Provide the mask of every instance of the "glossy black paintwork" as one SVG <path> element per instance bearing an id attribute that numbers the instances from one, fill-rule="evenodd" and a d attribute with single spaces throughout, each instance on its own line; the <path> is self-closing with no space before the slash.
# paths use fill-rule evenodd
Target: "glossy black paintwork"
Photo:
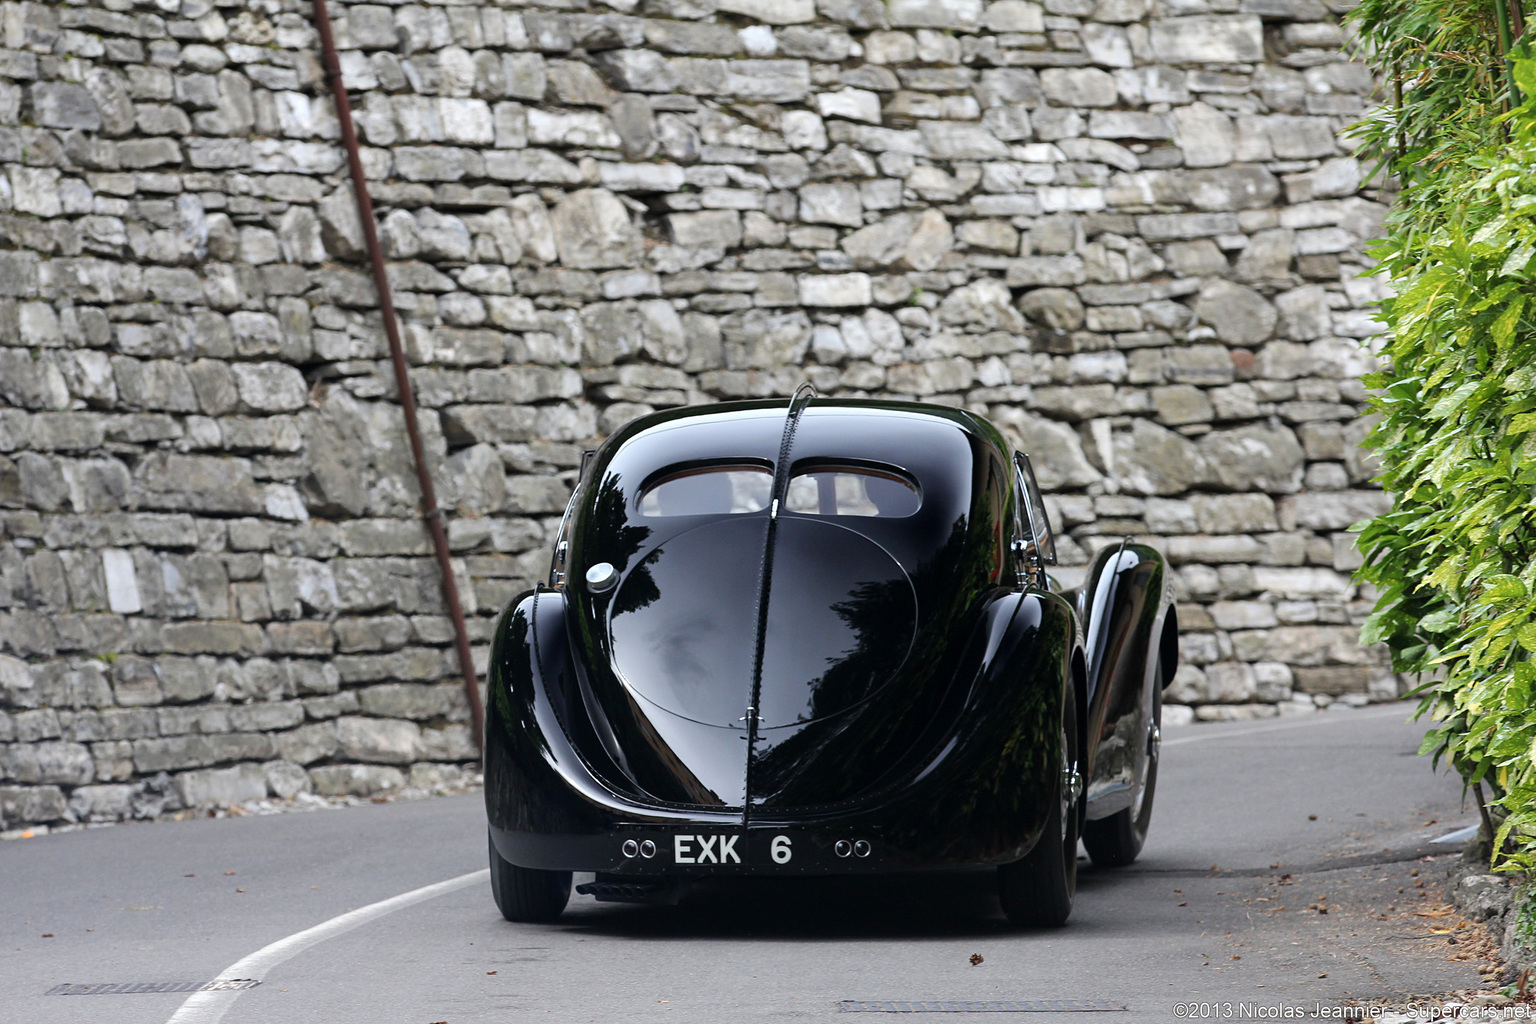
<path id="1" fill-rule="evenodd" d="M 907 404 L 814 401 L 798 420 L 786 467 L 779 466 L 787 419 L 783 403 L 748 403 L 647 416 L 613 435 L 587 465 L 566 526 L 565 588 L 528 595 L 509 606 L 498 628 L 488 694 L 485 799 L 502 855 L 522 866 L 645 872 L 657 864 L 615 863 L 616 836 L 627 829 L 712 828 L 854 828 L 882 837 L 879 858 L 839 870 L 949 863 L 1000 863 L 1020 857 L 1034 841 L 1055 791 L 1062 700 L 1077 700 L 1092 752 L 1115 753 L 1110 738 L 1137 727 L 1147 649 L 1155 652 L 1166 599 L 1160 559 L 1149 549 L 1135 549 L 1140 572 L 1122 552 L 1116 569 L 1065 598 L 1025 587 L 1013 552 L 1018 498 L 1010 454 L 994 427 L 963 412 Z M 921 504 L 907 517 L 812 515 L 768 508 L 739 514 L 643 515 L 637 498 L 647 484 L 683 469 L 727 463 L 797 473 L 821 464 L 887 468 L 918 484 Z M 582 583 L 586 569 L 602 561 L 618 569 L 618 586 L 596 594 Z M 1082 617 L 1107 585 L 1094 650 L 1085 654 Z"/>
<path id="2" fill-rule="evenodd" d="M 1176 657 L 1176 627 L 1172 650 L 1163 649 L 1164 630 L 1169 627 L 1169 587 L 1163 560 L 1153 548 L 1127 541 L 1099 552 L 1091 564 L 1085 584 L 1077 594 L 1080 618 L 1089 623 L 1087 643 L 1090 712 L 1086 733 L 1093 754 L 1087 779 L 1087 818 L 1100 819 L 1132 804 L 1141 785 L 1152 707 L 1154 670 L 1159 658 Z M 1164 665 L 1164 685 L 1171 682 L 1176 663 Z"/>

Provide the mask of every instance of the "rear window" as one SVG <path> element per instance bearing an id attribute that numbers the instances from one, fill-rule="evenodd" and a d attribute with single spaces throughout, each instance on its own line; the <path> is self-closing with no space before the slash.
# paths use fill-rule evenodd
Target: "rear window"
<path id="1" fill-rule="evenodd" d="M 758 466 L 712 466 L 669 473 L 648 486 L 640 496 L 639 509 L 642 516 L 651 517 L 740 514 L 758 512 L 768 507 L 774 479 L 769 471 Z"/>
<path id="2" fill-rule="evenodd" d="M 921 504 L 920 494 L 915 484 L 899 474 L 860 467 L 822 466 L 796 473 L 790 480 L 785 506 L 788 511 L 808 515 L 902 518 L 914 514 Z"/>

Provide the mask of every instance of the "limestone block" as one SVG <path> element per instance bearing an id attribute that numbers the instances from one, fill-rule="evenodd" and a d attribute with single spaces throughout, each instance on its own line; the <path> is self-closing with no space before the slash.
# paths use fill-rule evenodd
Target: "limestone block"
<path id="1" fill-rule="evenodd" d="M 7 168 L 11 206 L 18 212 L 33 214 L 39 217 L 58 217 L 63 211 L 59 190 L 60 172 L 54 168 L 13 165 Z"/>
<path id="2" fill-rule="evenodd" d="M 264 799 L 268 792 L 265 772 L 260 765 L 243 764 L 227 768 L 185 772 L 175 777 L 176 791 L 183 804 L 188 808 L 222 807 Z"/>
<path id="3" fill-rule="evenodd" d="M 740 246 L 743 237 L 741 215 L 736 210 L 705 210 L 696 212 L 669 214 L 668 221 L 674 243 L 683 246 L 728 249 Z"/>
<path id="4" fill-rule="evenodd" d="M 308 406 L 308 391 L 303 377 L 296 367 L 277 362 L 243 363 L 237 362 L 229 366 L 242 404 L 250 411 L 261 413 L 294 411 Z"/>
<path id="5" fill-rule="evenodd" d="M 1022 33 L 1044 33 L 1044 12 L 1040 4 L 1023 0 L 997 0 L 988 4 L 985 12 L 985 23 L 987 28 L 993 32 Z"/>
<path id="6" fill-rule="evenodd" d="M 74 786 L 90 783 L 95 777 L 95 767 L 88 748 L 84 744 L 56 741 L 34 743 L 18 743 L 10 746 L 5 756 L 8 769 L 6 774 L 14 781 L 31 784 L 54 784 Z"/>
<path id="7" fill-rule="evenodd" d="M 1065 288 L 1046 287 L 1033 289 L 1025 293 L 1019 302 L 1019 308 L 1030 320 L 1054 331 L 1065 332 L 1076 330 L 1084 324 L 1085 316 L 1083 304 L 1074 292 Z"/>
<path id="8" fill-rule="evenodd" d="M 34 122 L 42 127 L 96 131 L 102 127 L 101 115 L 91 91 L 83 86 L 62 82 L 35 82 L 28 90 Z"/>
<path id="9" fill-rule="evenodd" d="M 551 225 L 561 263 L 568 267 L 582 269 L 597 269 L 636 265 L 641 256 L 641 238 L 626 209 L 614 194 L 605 189 L 593 188 L 570 193 L 555 209 L 551 218 Z"/>
<path id="10" fill-rule="evenodd" d="M 997 220 L 975 220 L 962 222 L 955 230 L 956 237 L 964 244 L 973 248 L 1012 255 L 1018 252 L 1020 237 L 1018 231 L 1005 221 Z"/>
<path id="11" fill-rule="evenodd" d="M 506 482 L 501 460 L 492 444 L 479 444 L 463 450 L 442 462 L 438 484 L 443 500 L 473 514 L 482 515 L 500 511 L 506 499 Z"/>
<path id="12" fill-rule="evenodd" d="M 67 811 L 67 804 L 61 790 L 53 785 L 24 785 L 20 786 L 0 786 L 0 827 L 13 828 L 29 824 L 46 824 L 65 818 Z"/>
<path id="13" fill-rule="evenodd" d="M 98 114 L 102 133 L 109 136 L 122 136 L 132 131 L 136 123 L 136 116 L 126 80 L 117 70 L 97 66 L 86 71 L 83 84 L 91 96 Z"/>
<path id="14" fill-rule="evenodd" d="M 1278 529 L 1274 501 L 1266 494 L 1235 494 L 1231 495 L 1197 495 L 1191 499 L 1200 531 L 1213 534 L 1270 532 Z"/>
<path id="15" fill-rule="evenodd" d="M 1284 160 L 1303 159 L 1333 156 L 1337 151 L 1337 143 L 1330 118 L 1325 117 L 1280 115 L 1271 115 L 1263 118 L 1263 125 L 1275 158 Z"/>
<path id="16" fill-rule="evenodd" d="M 1061 256 L 1031 256 L 1008 261 L 1006 273 L 1006 283 L 1011 287 L 1026 287 L 1047 286 L 1068 287 L 1082 284 L 1088 281 L 1083 259 L 1075 253 Z"/>
<path id="17" fill-rule="evenodd" d="M 1359 521 L 1384 514 L 1392 506 L 1391 497 L 1382 491 L 1336 491 L 1317 493 L 1304 493 L 1287 500 L 1286 508 L 1298 527 L 1316 530 L 1342 530 Z"/>
<path id="18" fill-rule="evenodd" d="M 662 52 L 677 54 L 733 55 L 741 52 L 743 45 L 737 33 L 726 25 L 677 20 L 648 20 L 645 24 L 646 42 Z"/>
<path id="19" fill-rule="evenodd" d="M 1119 100 L 1119 93 L 1112 75 L 1096 68 L 1049 68 L 1041 71 L 1039 78 L 1041 87 L 1046 97 L 1055 104 L 1074 107 L 1113 107 Z"/>
<path id="20" fill-rule="evenodd" d="M 888 0 L 888 14 L 891 25 L 900 27 L 947 29 L 975 33 L 981 26 L 984 10 L 983 0 Z"/>
<path id="21" fill-rule="evenodd" d="M 69 809 L 75 820 L 89 822 L 106 822 L 122 820 L 132 815 L 134 786 L 122 784 L 108 785 L 90 785 L 78 787 L 71 792 L 69 799 Z"/>
<path id="22" fill-rule="evenodd" d="M 863 224 L 861 200 L 858 188 L 850 184 L 807 184 L 800 192 L 800 220 L 812 223 L 826 223 L 857 227 Z"/>
<path id="23" fill-rule="evenodd" d="M 307 772 L 297 764 L 283 760 L 265 762 L 261 767 L 265 778 L 267 788 L 271 795 L 280 799 L 289 800 L 301 793 L 311 792 L 313 787 Z"/>
<path id="24" fill-rule="evenodd" d="M 1190 440 L 1138 417 L 1133 423 L 1131 430 L 1114 434 L 1109 465 L 1114 476 L 1119 479 L 1124 489 L 1136 494 L 1177 494 L 1209 480 L 1213 474 L 1207 460 Z"/>
<path id="25" fill-rule="evenodd" d="M 813 20 L 816 14 L 815 0 L 717 0 L 718 10 L 747 16 L 768 24 L 785 25 L 807 22 Z"/>
<path id="26" fill-rule="evenodd" d="M 275 747 L 279 756 L 289 762 L 304 765 L 333 756 L 339 748 L 336 733 L 335 723 L 327 721 L 305 725 L 279 733 L 274 738 Z"/>
<path id="27" fill-rule="evenodd" d="M 325 796 L 371 796 L 401 788 L 405 785 L 405 775 L 399 769 L 385 766 L 356 764 L 324 766 L 311 769 L 309 775 L 316 793 Z"/>
<path id="28" fill-rule="evenodd" d="M 1172 113 L 1174 141 L 1182 153 L 1186 167 L 1221 167 L 1231 162 L 1235 155 L 1235 131 L 1230 117 L 1221 111 L 1202 102 L 1176 108 Z"/>
<path id="29" fill-rule="evenodd" d="M 1163 140 L 1173 137 L 1174 127 L 1168 116 L 1149 112 L 1111 110 L 1093 110 L 1089 116 L 1088 134 L 1094 138 L 1109 139 Z"/>
<path id="30" fill-rule="evenodd" d="M 724 77 L 720 90 L 724 94 L 747 102 L 790 103 L 803 101 L 810 90 L 809 64 L 803 60 L 736 60 L 726 64 Z"/>
<path id="31" fill-rule="evenodd" d="M 1007 145 L 981 125 L 947 121 L 921 121 L 918 128 L 928 149 L 935 158 L 943 160 L 985 160 L 1006 158 L 1009 154 Z"/>
<path id="32" fill-rule="evenodd" d="M 1164 387 L 1159 387 L 1151 389 L 1151 401 L 1159 420 L 1163 423 L 1172 426 L 1194 423 L 1210 422 L 1214 415 L 1214 409 L 1204 390 L 1188 385 L 1180 384 Z"/>
<path id="33" fill-rule="evenodd" d="M 1202 289 L 1194 307 L 1196 315 L 1204 322 L 1212 326 L 1221 340 L 1230 344 L 1251 346 L 1267 340 L 1272 334 L 1280 316 L 1275 308 L 1257 292 L 1242 285 L 1219 280 L 1212 282 Z"/>
<path id="34" fill-rule="evenodd" d="M 386 6 L 367 4 L 354 4 L 346 9 L 346 36 L 352 46 L 364 50 L 393 49 L 400 45 L 391 9 Z"/>
<path id="35" fill-rule="evenodd" d="M 829 307 L 868 306 L 873 300 L 872 288 L 869 276 L 863 273 L 801 275 L 797 282 L 800 302 L 808 306 Z"/>
<path id="36" fill-rule="evenodd" d="M 548 111 L 532 107 L 527 110 L 528 141 L 535 145 L 547 145 L 619 149 L 623 143 L 606 115 L 589 111 Z"/>
<path id="37" fill-rule="evenodd" d="M 725 317 L 720 324 L 725 365 L 732 369 L 765 368 L 798 364 L 808 347 L 811 335 L 811 322 L 802 312 L 779 312 L 755 309 Z"/>
<path id="38" fill-rule="evenodd" d="M 394 764 L 407 764 L 415 759 L 420 737 L 420 728 L 415 723 L 393 719 L 367 718 L 355 716 L 344 716 L 336 719 L 336 730 L 341 756 L 361 761 Z"/>
<path id="39" fill-rule="evenodd" d="M 970 327 L 981 331 L 1002 330 L 1017 334 L 1025 329 L 1024 317 L 1013 306 L 1011 292 L 1002 281 L 994 277 L 984 277 L 952 292 L 942 301 L 936 311 L 937 319 L 944 324 Z"/>
<path id="40" fill-rule="evenodd" d="M 1277 228 L 1257 232 L 1249 239 L 1249 244 L 1240 255 L 1235 268 L 1236 277 L 1241 280 L 1254 281 L 1286 277 L 1294 251 L 1294 231 L 1287 228 Z"/>
<path id="41" fill-rule="evenodd" d="M 1017 449 L 1029 455 L 1040 487 L 1047 492 L 1085 487 L 1100 481 L 1103 477 L 1086 458 L 1080 438 L 1071 427 L 1024 411 L 1013 406 L 995 407 L 991 416 Z"/>
<path id="42" fill-rule="evenodd" d="M 35 706 L 32 695 L 36 692 L 32 671 L 27 662 L 13 656 L 0 654 L 0 700 L 9 707 L 24 707 Z"/>
<path id="43" fill-rule="evenodd" d="M 844 88 L 830 92 L 818 93 L 816 97 L 817 110 L 824 117 L 839 117 L 877 124 L 881 122 L 881 102 L 878 94 L 864 89 L 852 88 Z"/>
<path id="44" fill-rule="evenodd" d="M 665 57 L 655 51 L 640 49 L 605 50 L 591 57 L 615 88 L 629 91 L 649 93 L 668 93 L 677 89 L 679 84 L 677 73 Z M 539 75 L 538 93 L 533 95 L 531 85 L 525 92 L 516 94 L 528 99 L 539 100 L 544 95 L 542 70 Z"/>
<path id="45" fill-rule="evenodd" d="M 248 460 L 184 455 L 168 452 L 153 452 L 135 468 L 135 489 L 141 507 L 157 507 L 177 511 L 246 513 L 259 514 L 265 511 L 265 503 L 251 476 L 251 468 Z"/>
<path id="46" fill-rule="evenodd" d="M 823 17 L 855 29 L 882 29 L 888 27 L 888 22 L 884 0 L 817 0 L 817 11 Z"/>
<path id="47" fill-rule="evenodd" d="M 1214 482 L 1231 491 L 1263 491 L 1273 493 L 1294 493 L 1301 487 L 1304 453 L 1293 432 L 1287 428 L 1274 426 L 1249 426 L 1227 431 L 1215 431 L 1199 439 L 1198 449 L 1210 468 Z"/>
<path id="48" fill-rule="evenodd" d="M 401 683 L 389 683 L 365 688 L 358 693 L 362 709 L 367 714 L 387 718 L 409 719 L 419 721 L 438 719 L 462 720 L 467 718 L 468 710 L 462 687 L 456 684 L 425 685 Z"/>
<path id="49" fill-rule="evenodd" d="M 1136 63 L 1130 38 L 1126 30 L 1118 26 L 1096 22 L 1089 22 L 1082 25 L 1079 32 L 1084 50 L 1093 63 L 1108 67 L 1129 69 Z"/>
<path id="50" fill-rule="evenodd" d="M 1154 60 L 1172 64 L 1187 63 L 1231 63 L 1262 62 L 1264 55 L 1262 22 L 1259 17 L 1251 15 L 1198 15 L 1152 19 L 1146 36 L 1148 49 Z"/>

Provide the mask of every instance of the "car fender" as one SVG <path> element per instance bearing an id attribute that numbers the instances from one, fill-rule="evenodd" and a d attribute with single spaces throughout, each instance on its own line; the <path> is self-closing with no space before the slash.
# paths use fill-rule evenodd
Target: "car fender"
<path id="1" fill-rule="evenodd" d="M 970 684 L 958 713 L 944 723 L 943 733 L 919 768 L 891 789 L 886 806 L 871 808 L 897 847 L 926 848 L 933 863 L 1007 863 L 1024 856 L 1037 840 L 1047 820 L 1060 775 L 1059 732 L 1064 699 L 1080 700 L 1073 667 L 1082 663 L 1074 615 L 1069 603 L 1045 591 L 1003 594 L 982 608 L 974 640 L 957 673 Z"/>
<path id="2" fill-rule="evenodd" d="M 1097 554 L 1082 587 L 1076 595 L 1086 634 L 1088 689 L 1088 819 L 1100 819 L 1131 805 L 1144 780 L 1139 777 L 1154 706 L 1153 681 L 1161 664 L 1164 687 L 1171 681 L 1177 662 L 1177 620 L 1169 599 L 1171 586 L 1163 556 L 1151 547 L 1126 540 Z"/>
<path id="3" fill-rule="evenodd" d="M 559 868 L 564 852 L 556 836 L 608 833 L 615 815 L 633 822 L 671 823 L 719 820 L 722 825 L 739 821 L 739 815 L 676 810 L 627 801 L 599 777 L 603 766 L 582 756 L 572 738 L 582 728 L 584 712 L 577 689 L 567 635 L 567 612 L 564 593 L 539 587 L 510 602 L 497 624 L 487 682 L 484 795 L 492 838 L 504 859 L 523 867 Z"/>

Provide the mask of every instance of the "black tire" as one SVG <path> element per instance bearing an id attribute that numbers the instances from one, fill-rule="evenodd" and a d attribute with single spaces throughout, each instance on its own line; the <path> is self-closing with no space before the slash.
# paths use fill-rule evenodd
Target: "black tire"
<path id="1" fill-rule="evenodd" d="M 1160 661 L 1154 670 L 1152 715 L 1148 730 L 1144 783 L 1139 802 L 1105 818 L 1086 822 L 1083 829 L 1083 842 L 1095 866 L 1101 868 L 1125 867 L 1135 861 L 1144 845 L 1151 820 L 1159 757 L 1160 720 L 1162 704 L 1163 670 Z"/>
<path id="2" fill-rule="evenodd" d="M 489 847 L 491 885 L 494 899 L 503 916 L 509 921 L 528 923 L 545 923 L 555 921 L 564 910 L 569 900 L 572 880 L 572 872 L 521 868 L 503 859 L 491 840 Z"/>
<path id="3" fill-rule="evenodd" d="M 1042 928 L 1064 926 L 1071 912 L 1076 884 L 1080 784 L 1068 786 L 1066 771 L 1058 770 L 1055 774 L 1056 788 L 1045 830 L 1024 859 L 998 867 L 998 891 L 1003 910 L 1011 923 L 1020 927 Z M 1063 766 L 1070 766 L 1075 779 L 1079 760 L 1076 701 L 1069 694 L 1063 715 L 1061 744 Z"/>

